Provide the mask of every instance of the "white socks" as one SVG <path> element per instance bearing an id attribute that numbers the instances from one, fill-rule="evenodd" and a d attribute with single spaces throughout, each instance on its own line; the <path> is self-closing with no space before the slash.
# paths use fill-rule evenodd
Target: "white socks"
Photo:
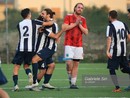
<path id="1" fill-rule="evenodd" d="M 76 84 L 77 77 L 73 77 L 75 78 L 71 78 L 71 84 L 74 85 Z"/>

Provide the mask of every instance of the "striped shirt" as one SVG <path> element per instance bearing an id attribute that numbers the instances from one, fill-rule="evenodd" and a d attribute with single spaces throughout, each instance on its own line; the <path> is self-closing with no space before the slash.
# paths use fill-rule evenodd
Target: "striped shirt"
<path id="1" fill-rule="evenodd" d="M 127 24 L 125 24 L 120 21 L 116 20 L 117 21 L 113 21 L 109 26 L 108 24 L 106 34 L 107 37 L 111 37 L 112 41 L 110 46 L 110 50 L 109 50 L 112 55 L 119 56 L 126 56 L 126 47 L 127 35 L 130 34 L 130 33 L 127 26 L 125 25 Z"/>
<path id="2" fill-rule="evenodd" d="M 16 50 L 18 51 L 22 51 L 20 52 L 24 51 L 31 52 L 35 51 L 35 45 L 37 30 L 38 27 L 36 26 L 41 26 L 42 24 L 42 22 L 37 20 L 24 19 L 24 20 L 20 22 L 17 26 L 17 28 L 19 32 L 19 42 Z"/>
<path id="3" fill-rule="evenodd" d="M 43 33 L 39 33 L 38 39 L 37 43 L 36 50 L 39 51 L 43 48 L 49 48 L 51 50 L 56 51 L 57 49 L 57 43 L 54 41 L 56 40 L 48 36 L 53 32 L 55 35 L 58 31 L 58 26 L 55 22 L 52 26 L 46 26 L 44 29 Z"/>

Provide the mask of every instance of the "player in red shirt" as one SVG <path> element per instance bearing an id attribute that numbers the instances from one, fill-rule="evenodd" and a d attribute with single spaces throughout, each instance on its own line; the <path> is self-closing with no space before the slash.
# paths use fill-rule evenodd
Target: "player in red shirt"
<path id="1" fill-rule="evenodd" d="M 70 83 L 70 89 L 78 89 L 78 87 L 76 85 L 77 76 L 78 72 L 78 67 L 80 59 L 83 59 L 83 55 L 82 38 L 82 34 L 88 34 L 88 31 L 86 23 L 86 19 L 82 16 L 81 15 L 82 11 L 83 12 L 84 5 L 81 3 L 77 3 L 74 8 L 74 12 L 73 14 L 69 14 L 65 17 L 63 26 L 65 26 L 67 30 L 66 29 L 65 40 L 64 44 L 65 46 L 65 52 L 64 54 L 65 58 L 64 58 L 66 61 L 66 65 L 67 65 L 66 67 L 68 75 L 68 76 Z"/>

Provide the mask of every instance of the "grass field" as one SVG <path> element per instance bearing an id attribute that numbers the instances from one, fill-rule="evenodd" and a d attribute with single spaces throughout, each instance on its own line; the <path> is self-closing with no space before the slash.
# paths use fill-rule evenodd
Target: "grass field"
<path id="1" fill-rule="evenodd" d="M 8 83 L 0 87 L 7 91 L 10 96 L 10 98 L 129 98 L 130 96 L 130 92 L 126 92 L 122 90 L 126 87 L 125 86 L 121 87 L 122 91 L 123 92 L 117 93 L 112 92 L 112 91 L 114 88 L 114 86 L 86 86 L 82 85 L 82 75 L 108 75 L 108 71 L 106 68 L 106 64 L 98 63 L 84 63 L 80 64 L 79 68 L 79 72 L 78 77 L 77 84 L 79 88 L 79 89 L 72 90 L 74 89 L 69 89 L 69 85 L 65 68 L 65 64 L 64 63 L 62 64 L 56 64 L 56 67 L 54 73 L 50 82 L 50 84 L 52 84 L 57 87 L 58 87 L 58 89 L 50 90 L 46 89 L 42 91 L 38 92 L 33 91 L 29 91 L 24 88 L 28 83 L 28 80 L 26 75 L 22 67 L 21 68 L 19 72 L 19 85 L 20 89 L 19 92 L 13 92 L 11 91 L 13 86 L 12 75 L 13 65 L 9 64 L 11 65 L 2 64 L 2 69 L 8 79 Z M 118 71 L 117 75 L 118 73 L 118 75 L 123 74 L 119 71 Z M 41 82 L 39 86 L 41 86 L 42 82 Z"/>

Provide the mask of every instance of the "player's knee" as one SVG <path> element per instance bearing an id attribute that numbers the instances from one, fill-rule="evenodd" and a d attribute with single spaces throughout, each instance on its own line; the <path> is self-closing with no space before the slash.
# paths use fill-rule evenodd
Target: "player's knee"
<path id="1" fill-rule="evenodd" d="M 26 64 L 22 67 L 25 69 L 28 69 L 29 67 L 30 66 Z"/>
<path id="2" fill-rule="evenodd" d="M 69 68 L 69 66 L 72 66 L 72 60 L 68 60 L 67 62 L 66 60 L 66 64 Z"/>
<path id="3" fill-rule="evenodd" d="M 18 72 L 20 68 L 20 66 L 15 65 L 13 71 L 13 72 L 14 75 L 18 75 Z"/>
<path id="4" fill-rule="evenodd" d="M 54 69 L 55 69 L 55 64 L 51 64 L 50 63 L 49 68 Z"/>
<path id="5" fill-rule="evenodd" d="M 37 63 L 36 58 L 34 56 L 32 59 L 32 63 Z"/>
<path id="6" fill-rule="evenodd" d="M 72 71 L 73 66 L 72 63 L 73 62 L 66 62 L 66 70 L 68 71 Z"/>
<path id="7" fill-rule="evenodd" d="M 72 69 L 72 67 L 66 66 L 66 71 L 67 69 L 68 73 L 71 73 Z"/>

